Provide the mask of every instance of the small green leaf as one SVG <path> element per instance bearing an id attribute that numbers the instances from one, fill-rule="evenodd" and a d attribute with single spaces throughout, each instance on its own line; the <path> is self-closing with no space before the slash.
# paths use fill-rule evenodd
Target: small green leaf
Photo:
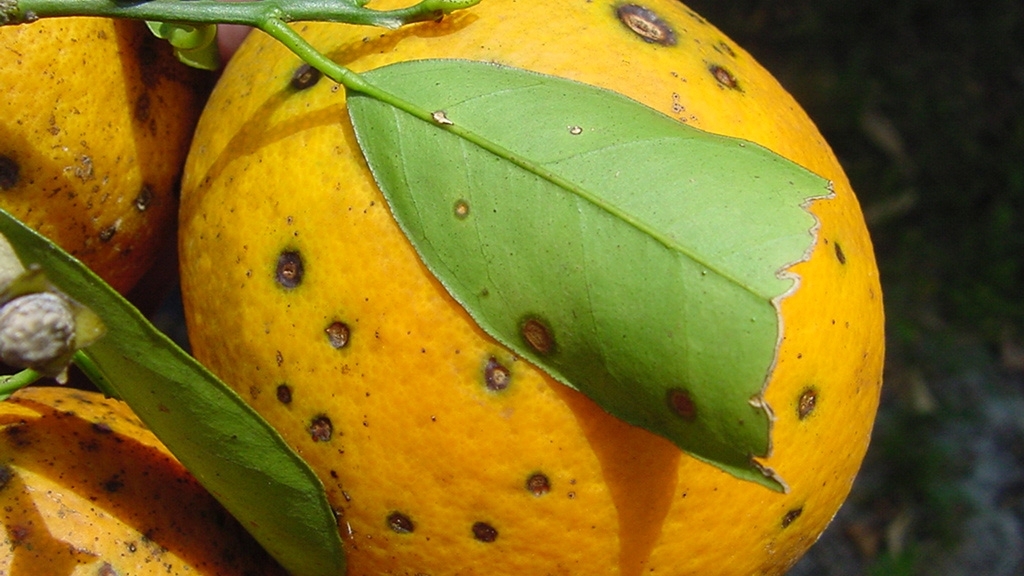
<path id="1" fill-rule="evenodd" d="M 583 392 L 615 416 L 673 440 L 680 448 L 739 477 L 784 490 L 781 480 L 754 460 L 769 454 L 771 414 L 761 395 L 773 368 L 782 331 L 777 304 L 797 283 L 784 270 L 805 258 L 814 242 L 815 219 L 804 207 L 810 200 L 830 195 L 827 181 L 754 144 L 695 130 L 621 95 L 567 80 L 491 64 L 432 59 L 392 65 L 364 74 L 370 83 L 435 114 L 428 123 L 374 98 L 353 92 L 348 107 L 362 150 L 395 216 L 428 267 L 487 332 L 564 383 Z"/>
<path id="2" fill-rule="evenodd" d="M 305 462 L 293 452 L 275 430 L 230 389 L 154 327 L 138 311 L 78 261 L 0 209 L 0 232 L 7 238 L 24 264 L 41 266 L 56 287 L 101 317 L 108 333 L 82 351 L 89 362 L 88 372 L 94 372 L 131 408 L 190 471 L 288 571 L 295 575 L 336 576 L 345 572 L 345 560 L 336 520 L 330 507 L 322 484 Z"/>
<path id="3" fill-rule="evenodd" d="M 181 62 L 192 67 L 205 70 L 217 70 L 220 64 L 219 50 L 217 44 L 217 24 L 199 24 L 147 21 L 146 23 L 151 32 L 157 37 L 168 41 L 174 49 L 174 53 Z"/>

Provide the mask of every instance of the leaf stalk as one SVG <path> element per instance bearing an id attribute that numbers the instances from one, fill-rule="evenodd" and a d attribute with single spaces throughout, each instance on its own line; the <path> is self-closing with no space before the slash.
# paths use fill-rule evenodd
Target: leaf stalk
<path id="1" fill-rule="evenodd" d="M 224 2 L 220 0 L 151 0 L 129 3 L 112 0 L 0 0 L 0 24 L 23 24 L 47 17 L 87 16 L 201 24 L 238 24 L 261 28 L 263 24 L 272 20 L 283 22 L 308 21 L 313 20 L 375 26 L 393 29 L 409 23 L 437 19 L 450 12 L 477 4 L 478 0 L 423 0 L 409 7 L 392 10 L 377 10 L 365 8 L 360 0 L 250 0 L 242 2 Z"/>

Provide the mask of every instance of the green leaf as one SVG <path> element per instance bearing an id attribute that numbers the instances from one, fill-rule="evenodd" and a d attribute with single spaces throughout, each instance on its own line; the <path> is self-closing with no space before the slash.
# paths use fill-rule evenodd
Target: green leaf
<path id="1" fill-rule="evenodd" d="M 361 148 L 396 218 L 430 270 L 488 333 L 565 384 L 583 392 L 613 415 L 670 439 L 684 450 L 739 477 L 784 491 L 782 481 L 754 459 L 769 454 L 771 414 L 761 395 L 771 373 L 782 332 L 777 303 L 797 285 L 785 268 L 805 258 L 814 242 L 815 220 L 804 205 L 830 194 L 827 181 L 754 144 L 695 130 L 621 95 L 563 79 L 491 64 L 448 60 L 425 60 L 391 65 L 363 75 L 370 83 L 435 114 L 429 123 L 373 98 L 353 92 L 348 106 Z"/>
<path id="2" fill-rule="evenodd" d="M 179 61 L 192 67 L 204 70 L 217 70 L 220 65 L 219 49 L 216 41 L 217 37 L 217 24 L 197 24 L 153 21 L 146 21 L 147 26 L 156 37 L 166 40 L 174 48 L 174 52 Z"/>
<path id="3" fill-rule="evenodd" d="M 0 229 L 26 265 L 39 264 L 56 287 L 100 316 L 107 328 L 106 335 L 82 351 L 89 362 L 88 371 L 94 371 L 131 408 L 190 471 L 288 571 L 295 575 L 336 576 L 345 572 L 345 560 L 337 524 L 321 483 L 305 462 L 293 452 L 277 432 L 229 388 L 152 326 L 138 311 L 78 261 L 0 209 Z"/>

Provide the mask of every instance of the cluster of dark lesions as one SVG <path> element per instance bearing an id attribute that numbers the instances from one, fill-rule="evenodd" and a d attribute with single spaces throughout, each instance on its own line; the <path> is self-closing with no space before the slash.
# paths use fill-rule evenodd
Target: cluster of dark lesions
<path id="1" fill-rule="evenodd" d="M 391 510 L 385 517 L 384 523 L 388 529 L 395 533 L 405 535 L 411 535 L 415 533 L 417 528 L 417 523 L 410 514 L 402 511 Z M 485 543 L 491 543 L 497 540 L 499 536 L 499 531 L 494 524 L 488 521 L 479 520 L 474 522 L 469 528 L 467 535 L 478 541 Z M 533 472 L 527 476 L 524 486 L 525 490 L 536 497 L 541 497 L 549 493 L 551 489 L 551 483 L 548 476 L 541 472 Z"/>

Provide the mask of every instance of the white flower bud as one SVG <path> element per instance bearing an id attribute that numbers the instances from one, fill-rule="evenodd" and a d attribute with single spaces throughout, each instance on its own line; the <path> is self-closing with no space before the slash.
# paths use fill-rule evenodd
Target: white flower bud
<path id="1" fill-rule="evenodd" d="M 15 298 L 0 308 L 0 358 L 5 364 L 16 367 L 31 368 L 47 376 L 61 376 L 75 351 L 75 317 L 69 302 L 62 296 L 48 292 L 39 292 Z"/>

